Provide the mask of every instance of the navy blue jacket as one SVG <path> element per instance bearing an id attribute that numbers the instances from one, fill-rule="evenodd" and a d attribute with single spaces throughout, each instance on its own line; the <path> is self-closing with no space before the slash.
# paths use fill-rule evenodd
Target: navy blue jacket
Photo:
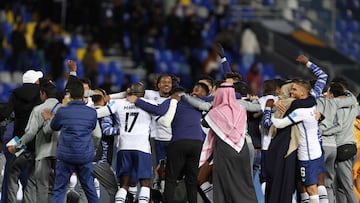
<path id="1" fill-rule="evenodd" d="M 92 138 L 92 131 L 96 128 L 97 117 L 96 110 L 87 106 L 84 102 L 80 101 L 71 101 L 67 107 L 63 107 L 59 109 L 52 120 L 50 125 L 53 130 L 61 130 L 58 142 L 58 145 L 56 153 L 57 159 L 67 162 L 75 164 L 82 164 L 92 162 L 94 158 L 94 148 Z"/>

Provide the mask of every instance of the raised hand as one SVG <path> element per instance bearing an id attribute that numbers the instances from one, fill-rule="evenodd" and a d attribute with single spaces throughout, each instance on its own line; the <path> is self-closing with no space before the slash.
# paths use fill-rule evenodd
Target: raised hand
<path id="1" fill-rule="evenodd" d="M 309 61 L 308 57 L 307 57 L 303 55 L 299 55 L 296 60 L 297 61 L 302 64 L 305 65 L 307 65 L 305 64 Z"/>
<path id="2" fill-rule="evenodd" d="M 76 72 L 77 68 L 76 62 L 72 60 L 68 60 L 67 63 L 68 67 L 70 72 Z"/>
<path id="3" fill-rule="evenodd" d="M 225 54 L 224 49 L 220 43 L 217 43 L 216 46 L 216 51 L 218 55 L 222 58 L 226 57 L 225 56 Z"/>

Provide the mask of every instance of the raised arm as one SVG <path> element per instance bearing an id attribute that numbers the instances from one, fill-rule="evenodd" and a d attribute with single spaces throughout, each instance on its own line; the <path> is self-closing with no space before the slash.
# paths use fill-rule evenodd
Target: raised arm
<path id="1" fill-rule="evenodd" d="M 231 69 L 230 65 L 226 58 L 224 50 L 221 44 L 219 42 L 216 46 L 216 50 L 218 54 L 221 59 L 222 71 L 224 74 L 230 72 L 232 72 Z"/>
<path id="2" fill-rule="evenodd" d="M 321 94 L 323 90 L 326 85 L 327 80 L 328 76 L 320 67 L 310 61 L 309 60 L 306 56 L 300 54 L 296 60 L 300 63 L 307 66 L 314 74 L 317 78 L 317 79 L 313 88 L 311 92 L 312 96 L 313 96 L 316 98 L 318 98 Z"/>

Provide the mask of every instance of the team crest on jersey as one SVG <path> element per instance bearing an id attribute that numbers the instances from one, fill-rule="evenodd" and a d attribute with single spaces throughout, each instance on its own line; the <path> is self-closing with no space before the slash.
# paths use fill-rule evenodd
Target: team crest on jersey
<path id="1" fill-rule="evenodd" d="M 111 106 L 115 104 L 115 102 L 116 101 L 112 100 L 110 101 L 109 101 L 108 105 Z"/>
<path id="2" fill-rule="evenodd" d="M 289 116 L 293 118 L 297 116 L 297 113 L 296 112 L 292 112 Z"/>

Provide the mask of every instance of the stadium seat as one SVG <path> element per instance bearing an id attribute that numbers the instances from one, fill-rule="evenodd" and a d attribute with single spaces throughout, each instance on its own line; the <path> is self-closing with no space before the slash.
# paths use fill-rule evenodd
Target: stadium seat
<path id="1" fill-rule="evenodd" d="M 84 48 L 85 46 L 82 36 L 78 35 L 76 35 L 72 37 L 71 40 L 70 44 L 70 48 L 76 48 L 74 49 L 80 48 Z"/>
<path id="2" fill-rule="evenodd" d="M 0 74 L 0 81 L 4 83 L 9 83 L 13 82 L 10 80 L 12 80 L 11 73 L 10 71 L 1 71 Z"/>
<path id="3" fill-rule="evenodd" d="M 21 84 L 22 82 L 22 78 L 23 72 L 21 71 L 14 71 L 12 74 L 12 82 L 17 84 Z"/>
<path id="4" fill-rule="evenodd" d="M 101 61 L 98 65 L 98 71 L 99 75 L 101 75 L 106 76 L 109 72 L 108 65 L 106 63 L 102 62 Z"/>
<path id="5" fill-rule="evenodd" d="M 347 26 L 347 30 L 353 32 L 358 32 L 359 30 L 359 23 L 355 20 L 352 19 L 348 21 Z"/>
<path id="6" fill-rule="evenodd" d="M 346 30 L 346 23 L 345 21 L 341 19 L 337 19 L 336 22 L 336 30 L 340 32 L 341 33 L 345 32 Z"/>
<path id="7" fill-rule="evenodd" d="M 130 82 L 133 83 L 140 82 L 141 80 L 140 76 L 137 74 L 131 74 L 130 77 Z"/>
<path id="8" fill-rule="evenodd" d="M 122 73 L 123 72 L 121 63 L 120 63 L 116 61 L 111 61 L 109 64 L 109 73 L 112 74 Z"/>
<path id="9" fill-rule="evenodd" d="M 8 44 L 12 43 L 11 42 L 11 36 L 13 29 L 13 25 L 11 23 L 7 22 L 2 22 L 1 25 L 2 31 L 5 37 Z"/>

